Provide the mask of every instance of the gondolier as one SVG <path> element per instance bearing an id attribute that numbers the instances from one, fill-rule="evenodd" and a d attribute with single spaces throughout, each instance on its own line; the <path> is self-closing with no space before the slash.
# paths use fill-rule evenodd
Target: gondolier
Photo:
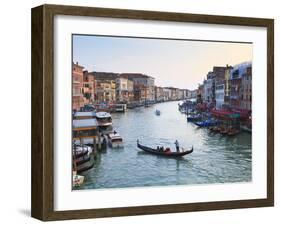
<path id="1" fill-rule="evenodd" d="M 178 140 L 175 141 L 176 151 L 179 152 L 180 151 L 179 148 L 179 144 Z"/>

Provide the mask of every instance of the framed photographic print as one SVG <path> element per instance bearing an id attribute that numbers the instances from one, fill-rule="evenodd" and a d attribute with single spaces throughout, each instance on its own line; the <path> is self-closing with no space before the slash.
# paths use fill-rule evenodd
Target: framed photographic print
<path id="1" fill-rule="evenodd" d="M 55 220 L 89 218 L 211 210 L 273 206 L 274 200 L 274 20 L 269 19 L 204 15 L 53 5 L 43 5 L 32 9 L 32 216 L 42 220 Z"/>

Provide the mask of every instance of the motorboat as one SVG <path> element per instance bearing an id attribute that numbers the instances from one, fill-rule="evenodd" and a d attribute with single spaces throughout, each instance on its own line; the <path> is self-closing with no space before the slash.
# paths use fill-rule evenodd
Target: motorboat
<path id="1" fill-rule="evenodd" d="M 111 114 L 107 112 L 97 112 L 96 114 L 96 118 L 98 125 L 98 126 L 100 130 L 103 134 L 107 134 L 111 133 L 113 128 L 112 125 L 112 121 Z"/>
<path id="2" fill-rule="evenodd" d="M 112 148 L 122 148 L 124 147 L 123 142 L 123 140 L 121 136 L 115 131 L 111 133 L 110 133 L 106 136 L 108 136 L 108 145 Z"/>

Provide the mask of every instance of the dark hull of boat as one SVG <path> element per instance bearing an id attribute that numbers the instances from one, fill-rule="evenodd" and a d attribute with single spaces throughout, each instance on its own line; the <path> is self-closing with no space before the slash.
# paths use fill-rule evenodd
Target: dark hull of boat
<path id="1" fill-rule="evenodd" d="M 77 173 L 79 174 L 89 170 L 93 168 L 94 164 L 94 162 L 89 162 L 87 163 L 86 163 L 82 165 L 79 167 L 77 167 Z"/>
<path id="2" fill-rule="evenodd" d="M 88 150 L 84 151 L 78 153 L 74 151 L 74 156 L 75 158 L 79 158 L 84 156 L 88 154 Z"/>
<path id="3" fill-rule="evenodd" d="M 87 162 L 90 161 L 91 157 L 89 156 L 87 156 L 83 158 L 76 161 L 76 164 L 77 166 L 82 165 L 82 164 Z"/>
<path id="4" fill-rule="evenodd" d="M 206 122 L 198 121 L 200 122 L 195 122 L 193 123 L 199 127 L 210 127 L 215 126 L 215 122 Z"/>
<path id="5" fill-rule="evenodd" d="M 196 122 L 201 120 L 201 118 L 199 118 L 187 117 L 187 122 Z"/>
<path id="6" fill-rule="evenodd" d="M 155 149 L 150 148 L 142 145 L 138 143 L 137 142 L 137 147 L 141 149 L 146 152 L 157 155 L 161 156 L 172 157 L 181 157 L 185 155 L 189 154 L 193 152 L 193 146 L 192 149 L 187 151 L 181 152 L 170 152 L 158 151 Z"/>

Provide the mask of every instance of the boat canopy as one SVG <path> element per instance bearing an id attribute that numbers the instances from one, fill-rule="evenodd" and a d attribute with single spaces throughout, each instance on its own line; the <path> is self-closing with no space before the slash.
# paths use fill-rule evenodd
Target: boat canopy
<path id="1" fill-rule="evenodd" d="M 241 115 L 239 116 L 244 119 L 248 119 L 251 115 L 251 110 L 243 109 L 232 109 L 232 113 L 233 112 Z"/>
<path id="2" fill-rule="evenodd" d="M 122 140 L 122 137 L 117 133 L 113 134 L 115 133 L 112 133 L 108 134 L 108 135 L 111 140 L 120 139 Z"/>
<path id="3" fill-rule="evenodd" d="M 97 121 L 94 117 L 93 119 L 81 119 L 73 120 L 73 128 L 77 129 L 82 128 L 93 127 L 97 127 L 98 125 Z"/>
<path id="4" fill-rule="evenodd" d="M 231 111 L 226 110 L 212 109 L 211 112 L 212 115 L 219 118 L 228 119 L 233 119 L 240 118 L 240 114 L 239 113 L 235 113 Z"/>
<path id="5" fill-rule="evenodd" d="M 111 114 L 107 112 L 97 112 L 96 115 L 97 118 L 110 118 L 111 116 Z"/>
<path id="6" fill-rule="evenodd" d="M 78 111 L 80 112 L 75 112 L 74 115 L 75 118 L 84 117 L 95 117 L 96 115 L 97 114 L 93 111 L 83 112 Z"/>

